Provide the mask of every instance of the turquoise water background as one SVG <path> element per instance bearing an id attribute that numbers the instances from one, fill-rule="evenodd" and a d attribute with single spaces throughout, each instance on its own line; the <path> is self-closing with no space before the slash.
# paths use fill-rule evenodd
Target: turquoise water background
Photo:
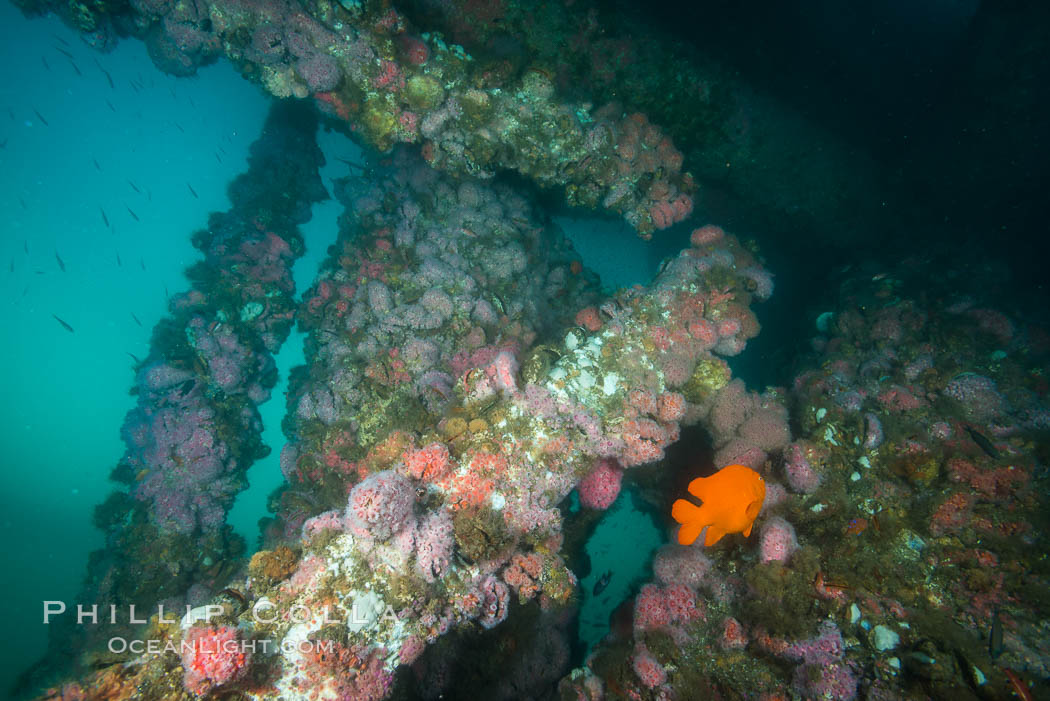
<path id="1" fill-rule="evenodd" d="M 42 600 L 74 601 L 89 553 L 103 544 L 91 521 L 92 508 L 109 493 L 108 474 L 123 452 L 118 429 L 131 405 L 132 355 L 146 357 L 151 329 L 165 311 L 165 288 L 173 293 L 187 287 L 181 271 L 196 259 L 189 235 L 205 224 L 209 211 L 227 209 L 226 183 L 245 168 L 245 157 L 265 118 L 267 98 L 223 62 L 203 70 L 198 78 L 177 80 L 154 69 L 141 42 L 124 41 L 111 54 L 99 54 L 55 19 L 25 20 L 9 3 L 0 3 L 0 63 L 7 68 L 0 111 L 0 160 L 3 277 L 0 322 L 8 341 L 0 346 L 0 363 L 4 368 L 3 437 L 4 487 L 0 494 L 0 527 L 3 535 L 2 594 L 8 620 L 0 645 L 0 688 L 6 689 L 16 674 L 42 652 L 46 635 L 42 614 Z M 254 541 L 254 523 L 264 512 L 266 494 L 281 480 L 275 456 L 252 471 L 252 485 L 231 516 L 240 531 Z M 280 446 L 280 400 L 268 404 L 267 441 Z M 302 283 L 311 277 L 325 246 L 310 245 L 311 254 L 296 271 Z M 284 368 L 301 359 L 300 343 L 289 343 L 281 360 Z M 325 228 L 306 226 L 306 236 L 330 237 L 334 211 Z M 53 313 L 76 329 L 72 335 L 52 319 Z M 70 51 L 82 76 L 56 47 Z M 112 228 L 105 226 L 99 208 L 105 211 Z M 99 65 L 113 76 L 112 89 Z M 66 264 L 62 273 L 55 252 Z"/>
<path id="2" fill-rule="evenodd" d="M 61 600 L 73 607 L 89 553 L 102 545 L 101 535 L 91 524 L 92 509 L 112 490 L 107 476 L 123 452 L 118 429 L 131 405 L 132 355 L 145 358 L 152 327 L 165 312 L 165 290 L 174 293 L 187 287 L 182 271 L 197 259 L 189 237 L 206 223 L 208 212 L 227 209 L 226 185 L 245 168 L 247 154 L 265 119 L 268 97 L 221 61 L 190 79 L 175 79 L 154 69 L 141 42 L 127 39 L 108 55 L 94 51 L 55 18 L 26 20 L 12 5 L 0 2 L 0 64 L 6 67 L 0 106 L 0 178 L 2 293 L 0 320 L 7 342 L 0 344 L 0 366 L 5 368 L 2 393 L 3 487 L 0 491 L 1 579 L 7 634 L 0 638 L 0 689 L 8 689 L 18 673 L 42 654 L 48 633 L 42 621 L 43 600 Z M 647 281 L 662 252 L 624 232 L 614 221 L 561 218 L 585 260 L 611 287 Z M 276 458 L 283 441 L 279 428 L 287 369 L 302 361 L 301 337 L 293 333 L 278 359 L 282 380 L 262 411 L 272 455 L 249 471 L 250 489 L 239 497 L 229 521 L 253 544 L 267 495 L 282 481 Z M 335 234 L 340 205 L 331 200 L 318 205 L 304 231 L 308 252 L 295 268 L 297 290 L 307 288 Z M 326 186 L 346 169 L 335 157 L 360 158 L 358 150 L 342 134 L 322 131 L 318 136 L 329 162 L 324 172 Z M 615 605 L 628 578 L 621 576 L 608 590 Z M 602 612 L 588 609 L 588 621 L 601 621 Z M 51 315 L 68 322 L 76 332 L 68 333 Z M 606 561 L 596 557 L 595 571 Z"/>

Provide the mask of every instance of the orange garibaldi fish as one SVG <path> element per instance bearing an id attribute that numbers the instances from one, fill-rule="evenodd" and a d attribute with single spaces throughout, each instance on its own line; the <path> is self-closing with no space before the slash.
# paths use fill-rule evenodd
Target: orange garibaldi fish
<path id="1" fill-rule="evenodd" d="M 704 545 L 710 546 L 716 543 L 727 533 L 743 533 L 745 537 L 750 535 L 754 521 L 760 512 L 765 498 L 766 486 L 762 477 L 749 467 L 734 464 L 725 467 L 709 477 L 695 479 L 688 485 L 688 492 L 703 502 L 699 507 L 684 499 L 677 499 L 672 506 L 672 516 L 681 526 L 678 533 L 678 542 L 683 545 L 692 545 L 703 529 L 707 527 Z"/>

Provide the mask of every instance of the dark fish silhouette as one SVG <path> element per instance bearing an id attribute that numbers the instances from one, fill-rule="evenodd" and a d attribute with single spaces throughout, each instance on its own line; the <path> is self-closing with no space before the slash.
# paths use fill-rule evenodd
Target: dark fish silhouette
<path id="1" fill-rule="evenodd" d="M 44 126 L 49 126 L 49 122 L 41 115 L 39 111 L 34 108 L 33 111 L 36 116 L 39 120 Z"/>
<path id="2" fill-rule="evenodd" d="M 340 157 L 336 157 L 336 161 L 337 160 L 347 165 L 347 166 L 361 170 L 362 172 L 366 170 L 365 166 L 361 164 L 345 158 Z"/>
<path id="3" fill-rule="evenodd" d="M 107 98 L 105 101 L 109 108 L 115 113 L 117 112 L 116 108 L 113 105 Z"/>
<path id="4" fill-rule="evenodd" d="M 52 314 L 53 318 L 66 330 L 71 333 L 75 333 L 73 327 L 63 320 L 56 315 Z"/>
<path id="5" fill-rule="evenodd" d="M 221 164 L 222 162 L 222 160 L 218 153 L 216 152 L 214 155 L 217 161 Z"/>
<path id="6" fill-rule="evenodd" d="M 116 255 L 116 261 L 118 265 L 118 267 L 122 267 L 122 261 L 118 251 L 115 255 Z"/>
<path id="7" fill-rule="evenodd" d="M 181 125 L 180 124 L 176 122 L 174 125 L 180 132 L 185 133 L 185 131 Z"/>
<path id="8" fill-rule="evenodd" d="M 53 34 L 52 37 L 65 46 L 69 48 L 70 44 L 60 36 L 56 34 Z"/>
<path id="9" fill-rule="evenodd" d="M 593 595 L 597 596 L 607 587 L 611 580 L 613 572 L 609 570 L 600 577 L 593 587 Z"/>
<path id="10" fill-rule="evenodd" d="M 197 193 L 189 182 L 186 183 L 186 184 L 191 194 L 195 199 L 199 199 L 199 197 Z"/>
<path id="11" fill-rule="evenodd" d="M 73 54 L 65 49 L 56 46 L 55 49 L 66 57 L 71 60 L 73 59 Z"/>
<path id="12" fill-rule="evenodd" d="M 46 59 L 44 56 L 41 56 L 41 60 L 45 68 L 49 71 L 51 71 L 51 68 Z"/>
<path id="13" fill-rule="evenodd" d="M 55 257 L 58 265 L 60 269 L 63 273 L 66 272 L 66 267 L 62 259 L 56 249 L 55 253 Z"/>
<path id="14" fill-rule="evenodd" d="M 133 360 L 136 364 L 141 364 L 141 360 L 135 355 L 130 352 L 126 352 Z"/>
<path id="15" fill-rule="evenodd" d="M 131 316 L 135 322 L 139 327 L 143 327 L 141 322 L 134 313 L 131 313 Z"/>
<path id="16" fill-rule="evenodd" d="M 102 65 L 96 57 L 94 60 L 96 64 L 99 69 L 106 77 L 111 89 L 115 89 L 115 85 L 111 75 Z"/>
<path id="17" fill-rule="evenodd" d="M 128 178 L 127 182 L 136 193 L 142 195 L 141 191 L 134 182 L 129 179 Z"/>
<path id="18" fill-rule="evenodd" d="M 99 206 L 101 216 L 104 223 L 107 228 L 111 228 L 110 223 L 106 214 L 103 208 Z"/>
<path id="19" fill-rule="evenodd" d="M 988 648 L 989 654 L 993 662 L 1001 655 L 1004 649 L 1003 642 L 1003 632 L 998 607 L 996 607 L 993 612 L 992 622 L 990 627 L 988 639 Z"/>
<path id="20" fill-rule="evenodd" d="M 70 63 L 73 69 L 79 77 L 82 77 L 83 75 L 81 71 L 76 64 L 72 59 L 70 59 Z"/>
<path id="21" fill-rule="evenodd" d="M 989 439 L 969 426 L 966 426 L 965 429 L 971 438 L 982 450 L 985 454 L 994 459 L 998 459 L 1000 455 L 999 451 L 995 447 Z"/>
<path id="22" fill-rule="evenodd" d="M 133 219 L 137 222 L 141 221 L 140 220 L 139 218 L 133 210 L 128 206 L 127 206 L 125 202 L 125 206 L 127 210 Z"/>
<path id="23" fill-rule="evenodd" d="M 96 169 L 100 172 L 102 171 L 101 167 L 97 160 L 93 158 L 93 163 Z"/>
<path id="24" fill-rule="evenodd" d="M 23 240 L 23 245 L 24 253 L 27 254 L 29 253 L 27 240 Z"/>

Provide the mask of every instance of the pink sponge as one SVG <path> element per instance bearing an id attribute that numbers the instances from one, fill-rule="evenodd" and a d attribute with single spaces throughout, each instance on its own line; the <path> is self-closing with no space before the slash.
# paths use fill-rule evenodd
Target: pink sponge
<path id="1" fill-rule="evenodd" d="M 791 445 L 784 453 L 784 474 L 791 489 L 798 493 L 811 494 L 819 487 L 821 480 L 820 475 L 814 468 L 809 457 L 815 452 L 810 444 L 803 442 L 798 442 Z"/>
<path id="2" fill-rule="evenodd" d="M 229 626 L 223 626 L 218 628 L 196 627 L 189 630 L 183 640 L 182 651 L 182 663 L 185 670 L 184 685 L 190 691 L 198 695 L 204 695 L 216 687 L 229 684 L 243 677 L 250 663 L 250 655 L 243 643 L 236 628 Z"/>
<path id="3" fill-rule="evenodd" d="M 632 662 L 633 669 L 645 686 L 651 689 L 664 683 L 667 677 L 665 669 L 644 647 L 640 647 L 635 653 Z"/>
<path id="4" fill-rule="evenodd" d="M 597 462 L 591 471 L 583 479 L 577 487 L 582 505 L 590 509 L 605 510 L 614 502 L 620 491 L 623 471 L 615 460 L 609 459 L 602 459 Z"/>
<path id="5" fill-rule="evenodd" d="M 348 528 L 355 536 L 372 537 L 378 540 L 386 540 L 401 529 L 412 512 L 415 499 L 415 492 L 409 481 L 392 470 L 386 470 L 372 475 L 356 485 L 350 493 L 345 515 Z"/>
<path id="6" fill-rule="evenodd" d="M 787 521 L 780 517 L 774 517 L 767 520 L 762 529 L 760 539 L 760 558 L 762 562 L 786 562 L 798 548 L 798 544 L 794 527 Z"/>

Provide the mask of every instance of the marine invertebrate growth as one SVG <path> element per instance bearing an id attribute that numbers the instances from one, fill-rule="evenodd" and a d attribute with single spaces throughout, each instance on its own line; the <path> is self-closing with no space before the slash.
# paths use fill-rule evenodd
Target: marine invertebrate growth
<path id="1" fill-rule="evenodd" d="M 88 585 L 81 600 L 122 609 L 121 623 L 126 623 L 128 603 L 147 609 L 162 600 L 181 601 L 192 588 L 198 598 L 220 588 L 245 546 L 224 521 L 237 493 L 246 486 L 245 471 L 265 452 L 257 406 L 268 398 L 277 376 L 272 358 L 292 328 L 294 308 L 291 266 L 304 250 L 297 226 L 309 219 L 310 205 L 326 196 L 317 171 L 322 157 L 313 140 L 316 118 L 308 110 L 286 103 L 273 107 L 261 137 L 252 146 L 248 170 L 230 184 L 231 210 L 210 215 L 208 226 L 195 234 L 193 241 L 204 257 L 187 271 L 193 287 L 169 299 L 169 316 L 160 321 L 153 333 L 149 355 L 139 364 L 135 380 L 136 405 L 128 414 L 121 432 L 127 450 L 111 477 L 121 485 L 96 511 L 96 523 L 106 533 L 107 548 L 91 558 Z M 91 631 L 77 626 L 77 636 Z"/>

